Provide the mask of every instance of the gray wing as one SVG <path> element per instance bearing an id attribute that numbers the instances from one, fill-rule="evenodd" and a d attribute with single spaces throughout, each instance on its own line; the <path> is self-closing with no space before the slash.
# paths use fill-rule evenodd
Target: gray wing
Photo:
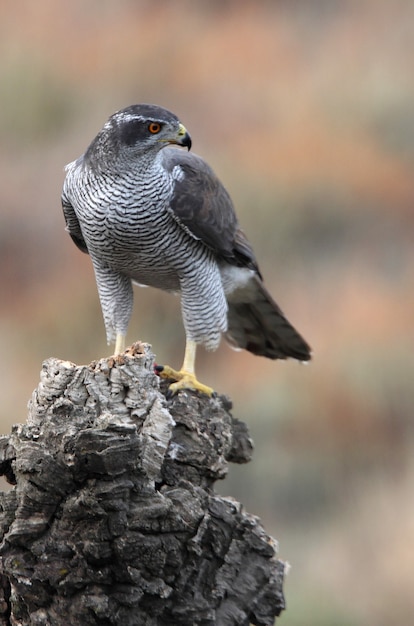
<path id="1" fill-rule="evenodd" d="M 220 258 L 232 264 L 253 269 L 260 275 L 257 263 L 252 249 L 246 237 L 240 228 L 230 196 L 213 171 L 204 160 L 196 155 L 186 153 L 174 148 L 167 148 L 163 150 L 163 165 L 171 172 L 177 165 L 181 171 L 181 175 L 175 182 L 170 204 L 170 209 L 173 216 L 193 237 L 201 241 L 212 250 Z"/>
<path id="2" fill-rule="evenodd" d="M 62 208 L 66 225 L 66 230 L 69 234 L 76 245 L 83 253 L 88 253 L 88 249 L 85 241 L 83 237 L 79 222 L 75 212 L 66 192 L 66 180 L 61 197 Z"/>
<path id="3" fill-rule="evenodd" d="M 239 227 L 236 215 L 229 195 L 212 170 L 200 157 L 182 152 L 176 149 L 165 149 L 165 165 L 170 171 L 177 166 L 181 167 L 182 177 L 175 184 L 170 204 L 171 211 L 175 219 L 195 237 L 213 250 L 217 256 L 232 264 L 255 270 L 256 274 L 249 281 L 243 294 L 239 288 L 236 300 L 228 295 L 228 330 L 225 336 L 232 345 L 272 359 L 284 359 L 291 357 L 305 362 L 311 358 L 311 352 L 307 343 L 290 323 L 265 288 L 251 247 L 246 237 Z"/>

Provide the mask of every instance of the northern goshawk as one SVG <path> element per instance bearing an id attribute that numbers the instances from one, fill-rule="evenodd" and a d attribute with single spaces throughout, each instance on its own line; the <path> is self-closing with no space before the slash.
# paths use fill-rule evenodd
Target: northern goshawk
<path id="1" fill-rule="evenodd" d="M 212 390 L 196 380 L 194 365 L 197 344 L 202 344 L 209 350 L 217 349 L 222 333 L 231 345 L 271 359 L 294 358 L 304 362 L 311 358 L 309 346 L 288 321 L 265 287 L 252 248 L 240 227 L 229 195 L 208 164 L 200 157 L 190 153 L 191 139 L 186 129 L 174 114 L 159 106 L 141 104 L 128 107 L 113 114 L 81 157 L 67 166 L 62 198 L 66 228 L 78 248 L 91 256 L 105 324 L 108 344 L 115 340 L 115 354 L 122 354 L 133 304 L 132 282 L 181 294 L 182 315 L 186 336 L 185 357 L 180 371 L 168 367 L 158 368 L 164 377 L 176 380 L 170 388 L 173 393 L 181 388 L 192 388 L 211 394 Z M 171 143 L 188 148 L 188 152 L 174 148 Z"/>

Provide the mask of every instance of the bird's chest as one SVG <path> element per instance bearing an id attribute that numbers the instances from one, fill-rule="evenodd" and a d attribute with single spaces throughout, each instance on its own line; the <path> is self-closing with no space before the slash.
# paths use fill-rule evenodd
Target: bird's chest
<path id="1" fill-rule="evenodd" d="M 159 180 L 154 184 L 134 179 L 113 181 L 97 190 L 82 217 L 82 231 L 88 242 L 89 249 L 97 254 L 102 255 L 125 252 L 131 254 L 156 245 L 162 234 L 168 232 L 171 228 L 172 218 L 168 211 L 168 200 L 170 189 L 169 181 Z"/>
<path id="2" fill-rule="evenodd" d="M 162 270 L 168 273 L 173 257 L 173 250 L 180 234 L 177 230 L 177 226 L 168 213 L 159 203 L 155 206 L 149 203 L 141 207 L 116 206 L 108 210 L 104 220 L 103 229 L 104 238 L 97 251 L 101 260 L 114 268 L 128 274 L 144 284 L 149 284 L 147 274 Z"/>
<path id="3" fill-rule="evenodd" d="M 165 198 L 159 196 L 154 198 L 147 197 L 139 202 L 125 198 L 112 202 L 105 208 L 101 226 L 106 241 L 115 247 L 119 246 L 126 250 L 136 250 L 138 246 L 154 245 L 161 234 L 170 230 L 172 218 L 168 212 Z"/>
<path id="4" fill-rule="evenodd" d="M 180 277 L 192 270 L 193 260 L 192 254 L 195 242 L 194 238 L 176 221 L 170 207 L 170 202 L 174 189 L 174 178 L 165 173 L 156 172 L 153 178 L 147 175 L 142 180 L 134 174 L 121 179 L 115 177 L 86 180 L 74 203 L 77 207 L 76 211 L 81 227 L 82 233 L 95 266 L 101 264 L 129 277 L 139 283 L 176 291 L 179 287 Z"/>
<path id="5" fill-rule="evenodd" d="M 95 199 L 95 208 L 83 219 L 82 230 L 87 241 L 90 254 L 95 262 L 102 263 L 129 276 L 134 280 L 140 283 L 173 290 L 178 289 L 178 276 L 183 269 L 186 257 L 185 252 L 193 241 L 174 219 L 169 209 L 169 199 L 171 191 L 168 185 L 159 185 L 151 190 L 140 188 L 135 185 L 128 188 L 112 187 L 109 193 L 99 193 Z"/>

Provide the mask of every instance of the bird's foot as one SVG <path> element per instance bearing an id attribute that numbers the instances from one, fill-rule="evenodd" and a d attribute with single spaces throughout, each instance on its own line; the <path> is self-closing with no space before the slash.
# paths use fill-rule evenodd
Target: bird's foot
<path id="1" fill-rule="evenodd" d="M 178 371 L 168 366 L 156 365 L 154 367 L 154 372 L 162 378 L 176 381 L 169 386 L 168 395 L 171 396 L 175 394 L 180 390 L 189 390 L 198 391 L 210 397 L 215 396 L 216 394 L 213 389 L 199 382 L 194 374 L 183 369 Z"/>

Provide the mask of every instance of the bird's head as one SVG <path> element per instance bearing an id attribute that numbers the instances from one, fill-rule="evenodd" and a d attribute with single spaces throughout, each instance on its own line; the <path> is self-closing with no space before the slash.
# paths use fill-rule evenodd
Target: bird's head
<path id="1" fill-rule="evenodd" d="M 130 106 L 113 114 L 106 123 L 88 150 L 90 156 L 107 160 L 113 157 L 130 159 L 157 152 L 164 147 L 171 144 L 191 148 L 191 138 L 185 127 L 173 113 L 157 105 L 140 104 Z"/>

